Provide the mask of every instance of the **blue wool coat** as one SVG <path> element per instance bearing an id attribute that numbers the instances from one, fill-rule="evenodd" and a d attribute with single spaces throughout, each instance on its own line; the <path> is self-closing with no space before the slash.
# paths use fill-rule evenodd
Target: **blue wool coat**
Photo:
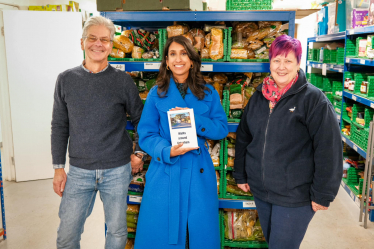
<path id="1" fill-rule="evenodd" d="M 207 85 L 211 92 L 205 91 L 205 98 L 201 100 L 194 96 L 189 88 L 184 100 L 181 96 L 172 78 L 169 89 L 165 97 L 161 98 L 157 95 L 157 87 L 153 87 L 148 95 L 141 119 L 138 125 L 139 143 L 140 147 L 149 154 L 152 158 L 146 177 L 146 185 L 140 209 L 135 242 L 135 249 L 150 249 L 185 248 L 187 223 L 188 224 L 190 248 L 199 248 L 220 249 L 220 244 L 217 186 L 215 170 L 210 156 L 205 144 L 206 139 L 218 140 L 226 137 L 228 133 L 227 120 L 217 92 L 211 85 Z M 179 156 L 170 158 L 171 140 L 167 115 L 167 111 L 176 107 L 188 107 L 194 110 L 195 121 L 198 138 L 199 149 L 191 151 Z"/>

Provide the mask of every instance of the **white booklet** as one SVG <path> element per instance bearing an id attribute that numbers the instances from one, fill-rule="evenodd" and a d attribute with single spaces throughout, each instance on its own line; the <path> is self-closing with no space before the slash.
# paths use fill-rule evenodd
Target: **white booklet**
<path id="1" fill-rule="evenodd" d="M 197 137 L 195 123 L 194 114 L 193 109 L 184 109 L 186 110 L 169 111 L 167 112 L 169 124 L 171 138 L 172 142 L 172 146 L 182 143 L 184 144 L 183 147 L 198 147 Z"/>

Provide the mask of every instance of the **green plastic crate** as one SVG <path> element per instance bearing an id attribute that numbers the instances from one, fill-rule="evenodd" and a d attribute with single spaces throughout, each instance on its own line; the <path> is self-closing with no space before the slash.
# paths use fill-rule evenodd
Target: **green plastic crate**
<path id="1" fill-rule="evenodd" d="M 227 181 L 226 176 L 228 173 L 232 174 L 232 171 L 224 170 L 222 170 L 223 174 L 222 173 L 223 178 L 222 181 L 223 193 L 222 197 L 226 199 L 244 200 L 254 200 L 253 196 L 244 196 L 236 195 L 232 193 L 227 192 Z"/>
<path id="2" fill-rule="evenodd" d="M 356 40 L 355 57 L 358 57 L 359 51 L 359 44 L 360 40 L 365 39 L 362 37 L 357 37 Z"/>
<path id="3" fill-rule="evenodd" d="M 328 77 L 323 77 L 323 91 L 326 92 L 332 92 L 332 79 Z"/>
<path id="4" fill-rule="evenodd" d="M 337 95 L 336 92 L 340 92 L 343 91 L 343 86 L 342 82 L 338 81 L 333 81 L 332 84 L 332 93 L 335 98 L 335 96 L 337 97 L 341 97 Z"/>
<path id="5" fill-rule="evenodd" d="M 356 168 L 352 167 L 350 167 L 347 171 L 347 179 L 349 184 L 357 184 L 359 179 L 358 176 L 358 170 Z"/>
<path id="6" fill-rule="evenodd" d="M 161 61 L 162 59 L 163 52 L 164 46 L 165 45 L 163 42 L 163 33 L 166 32 L 166 29 L 158 29 L 159 37 L 159 58 L 153 59 L 147 59 L 139 58 L 141 59 L 133 58 L 113 58 L 109 56 L 108 57 L 108 61 L 127 61 L 131 62 L 133 61 L 146 62 Z"/>
<path id="7" fill-rule="evenodd" d="M 202 62 L 222 62 L 227 61 L 228 45 L 228 29 L 223 29 L 223 41 L 224 47 L 223 58 L 221 59 L 216 60 L 210 59 L 201 59 Z M 230 48 L 230 52 L 231 54 L 231 50 Z"/>
<path id="8" fill-rule="evenodd" d="M 232 10 L 230 11 L 237 10 L 271 10 L 273 1 L 271 0 L 227 0 L 226 3 L 226 9 L 227 11 Z"/>
<path id="9" fill-rule="evenodd" d="M 231 59 L 231 55 L 232 39 L 232 35 L 231 37 L 232 31 L 232 27 L 230 27 L 228 28 L 227 37 L 228 44 L 227 51 L 227 61 L 232 62 L 269 62 L 269 59 Z"/>
<path id="10" fill-rule="evenodd" d="M 336 63 L 340 65 L 343 64 L 344 64 L 344 55 L 345 51 L 344 48 L 337 48 L 336 53 Z"/>

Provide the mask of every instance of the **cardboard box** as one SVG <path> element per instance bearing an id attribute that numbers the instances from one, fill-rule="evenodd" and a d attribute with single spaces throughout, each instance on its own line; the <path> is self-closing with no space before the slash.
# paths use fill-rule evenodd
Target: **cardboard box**
<path id="1" fill-rule="evenodd" d="M 46 10 L 45 6 L 29 6 L 28 10 L 31 11 L 45 11 Z"/>
<path id="2" fill-rule="evenodd" d="M 171 10 L 203 10 L 202 0 L 162 0 L 164 1 L 156 0 L 140 0 L 142 1 L 136 0 L 97 0 L 97 11 L 114 11 L 118 10 L 129 11 L 143 11 L 162 10 L 165 6 Z"/>
<path id="3" fill-rule="evenodd" d="M 374 25 L 374 0 L 370 0 L 370 4 L 368 10 L 369 8 L 368 13 L 368 24 L 369 26 Z"/>

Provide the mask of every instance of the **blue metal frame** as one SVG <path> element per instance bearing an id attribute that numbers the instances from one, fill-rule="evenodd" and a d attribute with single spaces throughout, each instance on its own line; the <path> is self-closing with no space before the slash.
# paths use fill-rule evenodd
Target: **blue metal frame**
<path id="1" fill-rule="evenodd" d="M 1 157 L 1 151 L 0 153 L 0 186 L 1 204 L 2 222 L 2 227 L 3 225 L 4 233 L 3 235 L 4 241 L 7 237 L 6 232 L 6 228 L 5 211 L 4 199 L 3 186 L 2 168 Z"/>
<path id="2" fill-rule="evenodd" d="M 322 65 L 325 64 L 327 65 L 327 70 L 330 71 L 338 72 L 343 73 L 344 71 L 344 65 L 331 64 L 321 63 L 309 61 L 308 60 L 306 66 L 310 66 L 314 68 L 322 69 Z"/>
<path id="3" fill-rule="evenodd" d="M 331 41 L 344 40 L 345 38 L 345 32 L 338 32 L 340 33 L 331 34 L 320 36 L 308 38 L 307 40 L 308 44 L 310 42 L 324 42 Z"/>

